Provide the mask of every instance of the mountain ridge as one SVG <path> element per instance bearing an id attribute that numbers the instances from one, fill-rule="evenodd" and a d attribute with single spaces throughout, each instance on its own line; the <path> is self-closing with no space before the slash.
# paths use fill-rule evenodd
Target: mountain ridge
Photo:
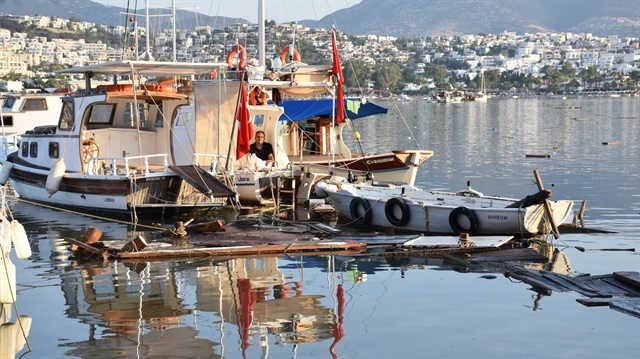
<path id="1" fill-rule="evenodd" d="M 633 0 L 616 0 L 606 1 L 584 0 L 531 0 L 523 1 L 501 0 L 365 0 L 349 8 L 339 10 L 317 21 L 305 20 L 299 23 L 312 27 L 332 28 L 334 20 L 341 31 L 352 34 L 364 34 L 387 35 L 399 37 L 414 37 L 444 35 L 457 35 L 483 33 L 500 33 L 507 31 L 519 33 L 534 32 L 588 32 L 582 30 L 596 30 L 595 35 L 602 36 L 613 35 L 607 32 L 608 22 L 619 25 L 618 19 L 623 19 L 628 27 L 614 26 L 624 36 L 637 36 L 640 31 L 638 24 L 640 20 L 640 2 Z M 580 25 L 595 18 L 607 21 L 597 28 Z"/>
<path id="2" fill-rule="evenodd" d="M 358 4 L 337 11 L 318 20 L 304 20 L 297 22 L 308 27 L 330 29 L 335 22 L 340 31 L 353 35 L 365 35 L 372 34 L 411 38 L 426 36 L 489 33 L 496 34 L 506 31 L 519 33 L 534 32 L 589 32 L 599 36 L 617 35 L 637 37 L 640 32 L 640 2 L 636 0 L 529 0 L 523 1 L 499 0 L 363 0 Z M 126 26 L 126 9 L 85 0 L 0 0 L 0 13 L 16 15 L 37 15 L 56 16 L 67 19 L 73 16 L 85 21 L 102 24 Z M 193 28 L 197 25 L 207 25 L 217 28 L 236 23 L 251 23 L 244 19 L 210 16 L 185 10 L 177 10 L 177 23 L 184 28 Z M 159 21 L 155 26 L 168 26 L 169 17 L 161 17 Z M 151 13 L 169 13 L 166 9 L 151 9 Z M 144 11 L 138 9 L 138 14 L 142 15 Z"/>

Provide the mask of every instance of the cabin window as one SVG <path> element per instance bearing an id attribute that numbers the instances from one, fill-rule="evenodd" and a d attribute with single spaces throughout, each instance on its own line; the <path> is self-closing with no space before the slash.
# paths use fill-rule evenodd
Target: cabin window
<path id="1" fill-rule="evenodd" d="M 60 117 L 59 129 L 64 130 L 73 130 L 74 114 L 73 102 L 68 102 L 64 102 L 63 105 Z"/>
<path id="2" fill-rule="evenodd" d="M 29 153 L 29 143 L 27 142 L 23 142 L 21 146 L 21 154 L 24 158 L 28 157 Z"/>
<path id="3" fill-rule="evenodd" d="M 164 115 L 162 103 L 158 103 L 155 107 L 156 107 L 156 111 L 155 122 L 154 127 L 159 128 L 163 128 L 164 126 Z"/>
<path id="4" fill-rule="evenodd" d="M 13 117 L 9 115 L 10 116 L 4 115 L 3 114 L 2 121 L 3 125 L 9 127 L 14 125 L 13 121 Z"/>
<path id="5" fill-rule="evenodd" d="M 16 100 L 16 98 L 14 97 L 7 97 L 4 102 L 3 104 L 3 108 L 10 110 L 14 105 Z"/>
<path id="6" fill-rule="evenodd" d="M 136 121 L 135 114 L 132 110 L 134 106 L 134 102 L 130 102 L 126 104 L 123 119 L 123 123 L 125 127 L 136 127 L 137 125 Z M 147 121 L 147 115 L 148 111 L 145 103 L 138 103 L 138 114 L 140 122 L 140 128 L 146 127 Z"/>
<path id="7" fill-rule="evenodd" d="M 42 111 L 47 110 L 47 104 L 45 99 L 43 98 L 28 98 L 30 99 L 26 99 L 23 106 L 22 111 Z"/>
<path id="8" fill-rule="evenodd" d="M 30 151 L 30 157 L 36 158 L 37 156 L 38 149 L 37 142 L 32 142 L 29 147 L 30 147 L 29 153 Z"/>
<path id="9" fill-rule="evenodd" d="M 112 121 L 113 115 L 115 108 L 115 104 L 95 104 L 89 107 L 89 117 L 86 124 L 110 124 Z"/>
<path id="10" fill-rule="evenodd" d="M 49 157 L 52 158 L 59 158 L 59 143 L 57 142 L 52 142 L 50 143 L 49 144 Z"/>
<path id="11" fill-rule="evenodd" d="M 189 127 L 189 123 L 190 123 L 193 117 L 193 107 L 183 105 L 176 108 L 175 113 L 173 117 L 173 127 Z"/>

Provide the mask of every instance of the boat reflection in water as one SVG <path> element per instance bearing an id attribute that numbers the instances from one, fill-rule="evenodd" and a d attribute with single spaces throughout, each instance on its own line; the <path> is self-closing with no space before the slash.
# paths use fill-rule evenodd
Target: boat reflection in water
<path id="1" fill-rule="evenodd" d="M 163 262 L 145 263 L 106 263 L 102 265 L 73 263 L 68 273 L 76 273 L 79 278 L 67 277 L 63 286 L 68 316 L 91 326 L 86 341 L 63 344 L 71 349 L 65 354 L 82 357 L 109 356 L 159 355 L 163 357 L 219 357 L 256 356 L 255 349 L 267 354 L 271 345 L 294 345 L 327 341 L 331 351 L 343 334 L 341 329 L 342 307 L 337 317 L 335 307 L 328 307 L 323 303 L 327 298 L 323 295 L 305 294 L 302 282 L 295 280 L 287 281 L 278 267 L 278 258 L 255 259 L 236 259 L 214 263 Z M 337 284 L 336 295 L 329 303 L 344 303 L 342 286 Z"/>

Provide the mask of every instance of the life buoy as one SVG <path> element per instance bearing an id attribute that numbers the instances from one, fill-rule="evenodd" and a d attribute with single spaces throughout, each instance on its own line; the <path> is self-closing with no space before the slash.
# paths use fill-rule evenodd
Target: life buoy
<path id="1" fill-rule="evenodd" d="M 451 228 L 456 234 L 465 233 L 472 235 L 476 233 L 478 229 L 478 225 L 476 217 L 473 211 L 466 207 L 456 207 L 450 214 L 449 219 L 449 223 Z M 465 223 L 460 224 L 460 217 L 466 218 L 466 221 L 468 221 L 468 225 Z"/>
<path id="2" fill-rule="evenodd" d="M 286 64 L 286 54 L 289 52 L 290 46 L 289 44 L 281 49 L 280 55 L 280 59 L 283 65 Z M 293 60 L 298 62 L 301 61 L 301 57 L 297 49 L 295 47 L 293 50 Z"/>
<path id="3" fill-rule="evenodd" d="M 238 51 L 240 51 L 238 64 L 237 65 L 237 70 L 244 70 L 244 69 L 246 65 L 246 57 L 247 59 L 246 51 L 244 47 L 240 45 L 234 45 L 231 49 L 231 50 L 227 55 L 227 57 L 226 61 L 230 70 L 234 68 L 233 63 L 233 59 L 235 55 Z"/>
<path id="4" fill-rule="evenodd" d="M 249 104 L 252 105 L 266 105 L 267 103 L 267 94 L 257 87 L 256 87 L 250 92 L 249 97 Z"/>
<path id="5" fill-rule="evenodd" d="M 410 218 L 410 210 L 404 199 L 395 197 L 388 200 L 385 205 L 385 214 L 387 219 L 393 226 L 400 227 L 405 225 L 409 222 Z M 400 209 L 401 214 L 400 217 L 396 216 L 395 209 L 396 207 Z"/>
<path id="6" fill-rule="evenodd" d="M 350 204 L 350 214 L 355 224 L 362 225 L 370 223 L 372 219 L 372 213 L 371 206 L 368 200 L 364 198 L 360 197 L 354 197 Z"/>

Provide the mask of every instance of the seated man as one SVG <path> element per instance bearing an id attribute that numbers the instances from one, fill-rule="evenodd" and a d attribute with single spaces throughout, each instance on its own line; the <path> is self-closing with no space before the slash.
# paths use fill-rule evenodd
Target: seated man
<path id="1" fill-rule="evenodd" d="M 272 145 L 269 143 L 265 142 L 265 133 L 262 131 L 257 131 L 255 134 L 255 142 L 250 145 L 250 153 L 255 154 L 259 158 L 264 161 L 267 166 L 274 162 L 274 153 Z"/>

